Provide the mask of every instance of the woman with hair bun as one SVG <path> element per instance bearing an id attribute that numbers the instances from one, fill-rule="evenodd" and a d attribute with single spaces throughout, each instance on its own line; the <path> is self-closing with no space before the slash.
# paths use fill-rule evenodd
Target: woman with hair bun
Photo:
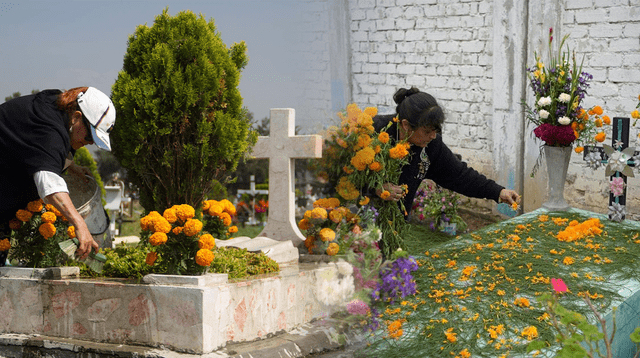
<path id="1" fill-rule="evenodd" d="M 398 185 L 387 183 L 382 186 L 391 194 L 383 200 L 397 201 L 403 199 L 405 207 L 410 212 L 417 188 L 424 179 L 430 179 L 440 186 L 469 197 L 488 199 L 509 204 L 519 201 L 519 195 L 514 191 L 503 187 L 481 174 L 458 159 L 444 143 L 440 134 L 445 117 L 442 109 L 438 104 L 436 98 L 413 87 L 409 89 L 402 88 L 395 93 L 393 98 L 397 106 L 395 115 L 379 115 L 374 118 L 374 127 L 378 132 L 384 128 L 397 117 L 397 122 L 392 124 L 387 131 L 394 140 L 402 140 L 407 139 L 410 144 L 410 162 L 403 167 Z M 407 184 L 408 191 L 403 198 L 402 184 Z M 376 193 L 380 196 L 382 190 L 378 189 Z"/>

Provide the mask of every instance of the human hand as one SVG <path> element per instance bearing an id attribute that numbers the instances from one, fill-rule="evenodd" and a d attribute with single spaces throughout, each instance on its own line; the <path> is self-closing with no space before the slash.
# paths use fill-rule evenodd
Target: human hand
<path id="1" fill-rule="evenodd" d="M 389 201 L 397 201 L 403 198 L 406 193 L 406 186 L 397 185 L 390 183 L 385 183 L 382 185 L 382 189 L 377 189 L 376 192 L 377 195 L 384 200 Z"/>
<path id="2" fill-rule="evenodd" d="M 510 205 L 514 203 L 519 203 L 520 199 L 520 197 L 516 191 L 508 189 L 502 189 L 499 196 L 499 202 L 502 203 L 506 203 Z"/>
<path id="3" fill-rule="evenodd" d="M 89 168 L 78 165 L 76 163 L 72 163 L 68 168 L 69 173 L 70 173 L 77 177 L 81 178 L 86 182 L 88 182 L 87 176 L 93 177 L 93 175 L 90 170 Z"/>
<path id="4" fill-rule="evenodd" d="M 97 253 L 99 249 L 99 245 L 93 238 L 86 225 L 78 225 L 82 227 L 76 227 L 76 236 L 79 242 L 79 245 L 77 249 L 75 254 L 78 259 L 82 260 L 86 259 L 93 249 Z"/>

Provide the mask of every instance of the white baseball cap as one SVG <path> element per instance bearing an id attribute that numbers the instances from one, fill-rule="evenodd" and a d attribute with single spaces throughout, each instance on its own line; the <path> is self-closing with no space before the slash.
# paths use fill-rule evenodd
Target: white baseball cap
<path id="1" fill-rule="evenodd" d="M 110 98 L 105 94 L 99 90 L 93 87 L 89 87 L 86 92 L 78 94 L 77 101 L 81 111 L 91 125 L 91 132 L 94 143 L 100 148 L 109 151 L 111 151 L 109 135 L 115 123 L 116 115 L 116 110 Z"/>

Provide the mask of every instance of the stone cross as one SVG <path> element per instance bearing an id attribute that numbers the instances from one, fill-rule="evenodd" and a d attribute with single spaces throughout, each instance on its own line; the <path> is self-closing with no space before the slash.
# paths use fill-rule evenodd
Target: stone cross
<path id="1" fill-rule="evenodd" d="M 271 109 L 270 120 L 270 137 L 260 136 L 253 150 L 253 157 L 258 158 L 269 158 L 269 210 L 267 223 L 264 229 L 258 236 L 265 236 L 280 241 L 291 240 L 294 246 L 300 246 L 305 239 L 298 227 L 295 218 L 295 180 L 294 159 L 311 158 L 320 158 L 322 154 L 322 137 L 318 135 L 295 135 L 295 109 L 286 108 L 282 109 Z"/>
<path id="2" fill-rule="evenodd" d="M 638 158 L 638 152 L 628 147 L 630 118 L 613 117 L 612 146 L 597 147 L 593 146 L 585 146 L 583 157 L 589 164 L 592 168 L 597 169 L 598 165 L 597 158 L 601 158 L 599 164 L 607 164 L 605 175 L 610 177 L 610 181 L 614 178 L 622 178 L 624 185 L 622 195 L 616 196 L 611 192 L 609 198 L 609 220 L 620 221 L 625 220 L 626 190 L 627 176 L 634 176 L 631 167 L 639 165 L 633 158 Z"/>
<path id="3" fill-rule="evenodd" d="M 250 190 L 242 189 L 237 190 L 237 194 L 247 194 L 251 196 L 252 200 L 251 204 L 252 204 L 251 216 L 249 222 L 250 226 L 256 224 L 255 215 L 255 196 L 258 194 L 268 195 L 268 190 L 255 190 L 255 175 L 250 175 Z"/>

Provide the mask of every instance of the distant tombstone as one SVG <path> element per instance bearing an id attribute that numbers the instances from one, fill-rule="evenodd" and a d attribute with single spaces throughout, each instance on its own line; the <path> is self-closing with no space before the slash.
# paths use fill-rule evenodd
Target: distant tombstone
<path id="1" fill-rule="evenodd" d="M 269 158 L 269 209 L 267 224 L 259 236 L 265 236 L 280 241 L 290 240 L 294 246 L 299 246 L 305 239 L 299 229 L 295 220 L 295 180 L 294 159 L 313 158 L 320 158 L 322 154 L 322 137 L 318 135 L 295 135 L 295 109 L 284 108 L 286 109 L 271 109 L 270 124 L 270 137 L 261 136 L 253 149 L 253 157 L 258 158 Z"/>
<path id="2" fill-rule="evenodd" d="M 246 194 L 252 197 L 252 209 L 250 215 L 249 222 L 246 224 L 253 225 L 257 224 L 255 217 L 255 196 L 259 194 L 268 195 L 269 191 L 267 190 L 255 190 L 255 176 L 251 174 L 250 179 L 250 190 L 242 189 L 237 190 L 237 194 Z"/>

